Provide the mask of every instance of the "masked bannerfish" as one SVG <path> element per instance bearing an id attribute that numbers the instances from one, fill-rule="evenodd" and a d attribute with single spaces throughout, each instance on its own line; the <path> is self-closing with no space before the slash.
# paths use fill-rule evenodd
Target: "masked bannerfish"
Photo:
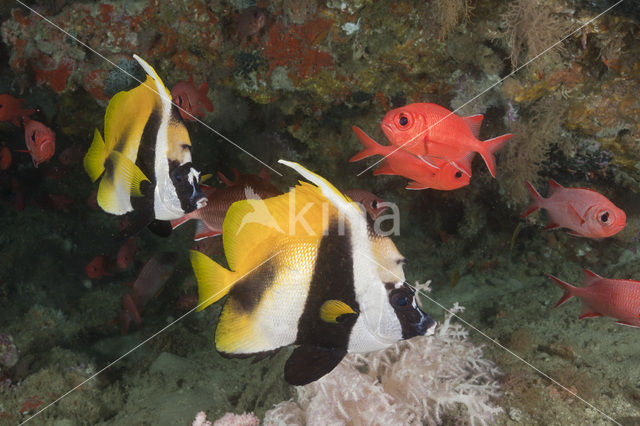
<path id="1" fill-rule="evenodd" d="M 110 101 L 105 112 L 104 140 L 96 128 L 93 142 L 84 158 L 84 168 L 94 182 L 102 175 L 96 201 L 104 211 L 120 216 L 132 211 L 139 211 L 147 223 L 154 219 L 161 220 L 174 220 L 206 204 L 206 198 L 198 186 L 199 174 L 192 166 L 190 137 L 177 109 L 172 103 L 170 94 L 153 68 L 138 56 L 133 56 L 147 73 L 146 81 L 131 90 L 119 92 Z"/>
<path id="2" fill-rule="evenodd" d="M 302 182 L 288 193 L 263 200 L 247 200 L 236 202 L 230 207 L 223 224 L 223 244 L 230 271 L 199 252 L 191 250 L 191 260 L 199 287 L 199 310 L 228 295 L 215 332 L 216 349 L 224 356 L 242 357 L 272 353 L 285 346 L 297 345 L 285 366 L 285 380 L 294 385 L 304 385 L 320 378 L 332 370 L 348 352 L 367 352 L 383 349 L 402 339 L 433 333 L 436 323 L 416 306 L 412 289 L 404 283 L 403 258 L 388 237 L 375 236 L 370 232 L 364 212 L 326 180 L 296 163 L 279 160 L 316 185 Z"/>

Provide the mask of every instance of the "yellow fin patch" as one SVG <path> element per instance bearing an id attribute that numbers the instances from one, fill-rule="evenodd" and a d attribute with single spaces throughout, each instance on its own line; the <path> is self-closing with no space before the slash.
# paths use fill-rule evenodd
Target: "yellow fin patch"
<path id="1" fill-rule="evenodd" d="M 321 305 L 320 310 L 320 316 L 321 320 L 330 323 L 337 323 L 340 316 L 350 314 L 356 314 L 356 312 L 347 304 L 339 300 L 331 299 L 326 301 Z"/>
<path id="2" fill-rule="evenodd" d="M 104 171 L 104 164 L 106 157 L 106 148 L 105 143 L 98 129 L 95 129 L 94 134 L 94 138 L 92 143 L 83 160 L 83 164 L 86 172 L 94 183 Z"/>
<path id="3" fill-rule="evenodd" d="M 126 187 L 128 188 L 131 195 L 137 197 L 141 197 L 142 195 L 140 187 L 141 182 L 145 180 L 150 181 L 135 163 L 117 151 L 113 151 L 110 155 L 113 162 L 114 174 L 114 181 L 117 185 L 120 181 Z"/>
<path id="4" fill-rule="evenodd" d="M 237 307 L 232 299 L 228 299 L 224 306 L 215 334 L 215 339 L 216 349 L 221 352 L 232 354 L 252 354 L 274 349 L 269 343 L 264 335 L 260 334 L 254 318 Z"/>
<path id="5" fill-rule="evenodd" d="M 197 310 L 199 311 L 227 295 L 234 283 L 233 281 L 234 273 L 228 270 L 209 258 L 209 257 L 198 251 L 190 250 L 190 258 L 192 265 L 198 284 L 198 291 L 199 297 Z"/>
<path id="6" fill-rule="evenodd" d="M 247 261 L 247 254 L 251 253 L 256 260 L 263 260 L 255 252 L 257 246 L 271 247 L 285 238 L 321 237 L 328 226 L 329 218 L 336 215 L 337 211 L 316 186 L 303 182 L 288 193 L 263 200 L 245 200 L 234 203 L 229 209 L 223 223 L 223 245 L 229 267 L 233 270 L 246 269 L 238 266 L 238 262 L 242 260 L 249 268 L 255 265 Z"/>

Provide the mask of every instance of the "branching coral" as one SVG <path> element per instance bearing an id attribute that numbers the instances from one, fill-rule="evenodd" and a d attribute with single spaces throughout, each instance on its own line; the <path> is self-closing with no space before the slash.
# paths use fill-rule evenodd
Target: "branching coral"
<path id="1" fill-rule="evenodd" d="M 530 110 L 527 118 L 520 119 L 513 123 L 511 130 L 514 136 L 500 152 L 500 169 L 499 182 L 506 196 L 508 202 L 514 207 L 526 202 L 530 198 L 523 182 L 528 181 L 535 185 L 543 162 L 546 158 L 552 145 L 557 145 L 564 153 L 569 153 L 573 147 L 573 143 L 568 139 L 559 137 L 562 123 L 566 114 L 564 110 L 562 100 L 554 97 L 548 97 L 537 102 Z"/>
<path id="2" fill-rule="evenodd" d="M 298 395 L 297 403 L 289 401 L 279 404 L 265 415 L 265 424 L 306 424 L 310 425 L 341 424 L 363 425 L 378 424 L 390 425 L 425 424 L 433 425 L 441 423 L 444 415 L 463 407 L 471 424 L 485 424 L 491 421 L 492 417 L 502 410 L 491 403 L 491 398 L 499 396 L 499 386 L 496 380 L 497 368 L 493 363 L 483 358 L 482 349 L 468 341 L 468 331 L 452 320 L 452 314 L 448 314 L 434 336 L 417 337 L 400 343 L 384 351 L 367 354 L 349 354 L 333 372 L 318 381 L 297 389 Z M 456 304 L 451 311 L 458 312 L 463 309 Z"/>
<path id="3" fill-rule="evenodd" d="M 440 24 L 440 38 L 444 38 L 459 22 L 468 20 L 472 9 L 471 0 L 440 0 L 432 2 L 436 19 Z"/>
<path id="4" fill-rule="evenodd" d="M 570 32 L 570 24 L 568 20 L 557 14 L 547 0 L 516 0 L 509 3 L 508 10 L 502 15 L 506 28 L 502 34 L 511 49 L 511 62 L 514 68 L 535 57 L 557 42 Z M 558 62 L 561 46 L 556 46 L 532 64 L 534 69 L 541 70 L 546 62 L 553 63 Z"/>

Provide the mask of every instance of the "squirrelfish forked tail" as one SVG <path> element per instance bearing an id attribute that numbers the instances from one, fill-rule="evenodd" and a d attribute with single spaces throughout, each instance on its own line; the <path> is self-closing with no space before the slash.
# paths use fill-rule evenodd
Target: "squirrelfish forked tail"
<path id="1" fill-rule="evenodd" d="M 555 282 L 558 286 L 564 290 L 564 292 L 562 296 L 554 306 L 555 308 L 563 304 L 573 297 L 580 295 L 581 288 L 572 285 L 564 281 L 563 281 L 556 277 L 545 273 L 546 276 Z"/>
<path id="2" fill-rule="evenodd" d="M 477 146 L 479 146 L 478 153 L 480 154 L 488 168 L 493 178 L 497 177 L 496 176 L 497 168 L 495 157 L 495 152 L 502 148 L 502 147 L 514 134 L 505 134 L 482 142 Z"/>

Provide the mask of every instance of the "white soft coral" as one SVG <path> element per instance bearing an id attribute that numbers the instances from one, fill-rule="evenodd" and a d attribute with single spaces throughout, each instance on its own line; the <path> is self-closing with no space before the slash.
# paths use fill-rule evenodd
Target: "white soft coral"
<path id="1" fill-rule="evenodd" d="M 486 424 L 502 409 L 491 403 L 491 398 L 499 396 L 499 385 L 496 379 L 498 371 L 493 363 L 483 358 L 482 349 L 468 341 L 468 332 L 458 323 L 451 321 L 454 313 L 460 312 L 463 308 L 455 304 L 433 336 L 422 336 L 401 342 L 383 351 L 366 354 L 348 354 L 334 371 L 314 383 L 297 388 L 298 396 L 297 404 L 290 402 L 281 403 L 265 415 L 265 424 L 289 425 L 285 416 L 300 418 L 308 425 L 377 425 L 436 424 L 441 423 L 443 414 L 465 406 L 470 424 Z"/>

